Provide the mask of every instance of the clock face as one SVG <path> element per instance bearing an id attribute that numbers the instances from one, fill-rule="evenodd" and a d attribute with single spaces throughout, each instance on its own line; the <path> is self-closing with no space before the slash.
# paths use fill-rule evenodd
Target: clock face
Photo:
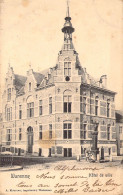
<path id="1" fill-rule="evenodd" d="M 70 77 L 68 76 L 66 76 L 65 80 L 68 81 L 70 81 Z"/>

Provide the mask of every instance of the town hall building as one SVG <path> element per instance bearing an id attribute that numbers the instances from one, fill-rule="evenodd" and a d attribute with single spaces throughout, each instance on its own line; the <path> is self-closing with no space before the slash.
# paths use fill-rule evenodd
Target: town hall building
<path id="1" fill-rule="evenodd" d="M 112 155 L 116 155 L 117 151 L 116 142 L 115 117 L 115 92 L 112 91 L 106 88 L 106 75 L 104 75 L 97 81 L 85 71 L 87 70 L 81 66 L 77 52 L 74 47 L 72 40 L 72 34 L 75 30 L 72 25 L 69 10 L 69 6 L 67 6 L 67 13 L 62 31 L 64 38 L 64 42 L 61 50 L 59 51 L 56 65 L 43 72 L 36 72 L 30 68 L 27 72 L 27 77 L 16 74 L 11 66 L 9 66 L 5 81 L 5 89 L 2 98 L 3 101 L 2 106 L 2 116 L 0 140 L 1 140 L 1 152 L 9 151 L 16 155 L 48 156 L 69 157 L 75 157 L 79 155 L 84 156 L 87 150 L 97 150 L 100 154 L 103 150 L 105 156 Z"/>

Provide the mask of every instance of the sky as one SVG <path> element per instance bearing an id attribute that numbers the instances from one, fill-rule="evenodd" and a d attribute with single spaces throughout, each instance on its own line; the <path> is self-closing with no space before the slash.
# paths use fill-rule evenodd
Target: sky
<path id="1" fill-rule="evenodd" d="M 66 14 L 66 0 L 0 0 L 0 6 L 1 11 L 0 20 L 0 68 L 0 94 L 2 95 L 4 88 L 5 79 L 9 64 L 13 67 L 15 73 L 18 74 L 26 75 L 30 64 L 34 71 L 40 71 L 56 65 L 58 53 L 63 44 L 63 33 L 61 32 Z M 72 23 L 75 30 L 73 34 L 73 41 L 75 49 L 79 53 L 79 57 L 82 67 L 86 68 L 87 72 L 96 78 L 100 78 L 100 76 L 106 74 L 107 76 L 107 88 L 116 92 L 117 92 L 116 99 L 116 109 L 123 109 L 123 54 L 123 36 L 122 38 L 123 28 L 122 24 L 123 16 L 123 0 L 69 0 L 70 10 L 70 15 L 72 18 Z M 0 101 L 2 99 L 0 95 Z"/>

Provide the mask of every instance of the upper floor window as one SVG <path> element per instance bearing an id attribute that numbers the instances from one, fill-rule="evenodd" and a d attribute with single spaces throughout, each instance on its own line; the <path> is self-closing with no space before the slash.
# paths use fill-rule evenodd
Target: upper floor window
<path id="1" fill-rule="evenodd" d="M 64 75 L 67 76 L 71 76 L 71 62 L 64 62 Z"/>
<path id="2" fill-rule="evenodd" d="M 22 130 L 23 129 L 19 128 L 19 140 L 22 140 Z"/>
<path id="3" fill-rule="evenodd" d="M 110 140 L 110 126 L 107 126 L 107 140 Z"/>
<path id="4" fill-rule="evenodd" d="M 81 95 L 80 100 L 80 112 L 86 113 L 86 97 L 82 97 Z"/>
<path id="5" fill-rule="evenodd" d="M 49 124 L 49 139 L 52 139 L 52 124 Z"/>
<path id="6" fill-rule="evenodd" d="M 95 99 L 95 114 L 97 117 L 98 113 L 98 101 L 99 100 Z"/>
<path id="7" fill-rule="evenodd" d="M 39 138 L 41 141 L 42 137 L 42 125 L 40 125 L 39 128 Z"/>
<path id="8" fill-rule="evenodd" d="M 86 139 L 86 135 L 87 133 L 86 128 L 86 124 L 82 124 L 82 128 L 80 132 L 80 138 L 85 139 Z"/>
<path id="9" fill-rule="evenodd" d="M 7 121 L 13 120 L 12 119 L 12 107 L 8 108 L 7 109 Z"/>
<path id="10" fill-rule="evenodd" d="M 39 100 L 39 115 L 42 115 L 43 111 L 42 106 L 42 100 Z"/>
<path id="11" fill-rule="evenodd" d="M 10 87 L 7 91 L 7 100 L 10 101 L 11 99 L 11 89 Z"/>
<path id="12" fill-rule="evenodd" d="M 110 104 L 111 103 L 107 102 L 107 117 L 111 116 L 110 115 Z"/>
<path id="13" fill-rule="evenodd" d="M 69 112 L 70 113 L 71 112 L 72 98 L 71 96 L 64 96 L 64 112 Z"/>
<path id="14" fill-rule="evenodd" d="M 122 134 L 122 126 L 119 126 L 119 133 Z"/>
<path id="15" fill-rule="evenodd" d="M 7 129 L 7 142 L 10 142 L 8 143 L 9 145 L 12 140 L 12 129 Z"/>
<path id="16" fill-rule="evenodd" d="M 64 123 L 63 126 L 63 138 L 66 139 L 72 139 L 72 124 L 70 123 Z"/>
<path id="17" fill-rule="evenodd" d="M 19 105 L 19 119 L 22 119 L 22 105 Z"/>
<path id="18" fill-rule="evenodd" d="M 52 112 L 52 97 L 49 97 L 49 114 L 53 113 Z"/>
<path id="19" fill-rule="evenodd" d="M 33 90 L 32 89 L 32 86 L 30 81 L 29 86 L 29 91 Z"/>
<path id="20" fill-rule="evenodd" d="M 33 117 L 34 115 L 34 102 L 30 102 L 32 103 L 27 103 L 27 117 Z"/>

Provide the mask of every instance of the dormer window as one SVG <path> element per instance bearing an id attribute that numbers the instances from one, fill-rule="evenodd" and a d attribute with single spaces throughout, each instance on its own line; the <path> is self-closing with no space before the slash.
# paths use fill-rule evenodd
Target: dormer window
<path id="1" fill-rule="evenodd" d="M 71 62 L 64 62 L 64 76 L 71 76 Z"/>
<path id="2" fill-rule="evenodd" d="M 11 88 L 8 88 L 8 89 L 7 93 L 8 91 L 7 96 L 8 94 L 7 99 L 9 102 L 11 99 Z"/>
<path id="3" fill-rule="evenodd" d="M 31 83 L 31 81 L 29 84 L 29 91 L 31 91 L 31 86 L 32 88 Z"/>

